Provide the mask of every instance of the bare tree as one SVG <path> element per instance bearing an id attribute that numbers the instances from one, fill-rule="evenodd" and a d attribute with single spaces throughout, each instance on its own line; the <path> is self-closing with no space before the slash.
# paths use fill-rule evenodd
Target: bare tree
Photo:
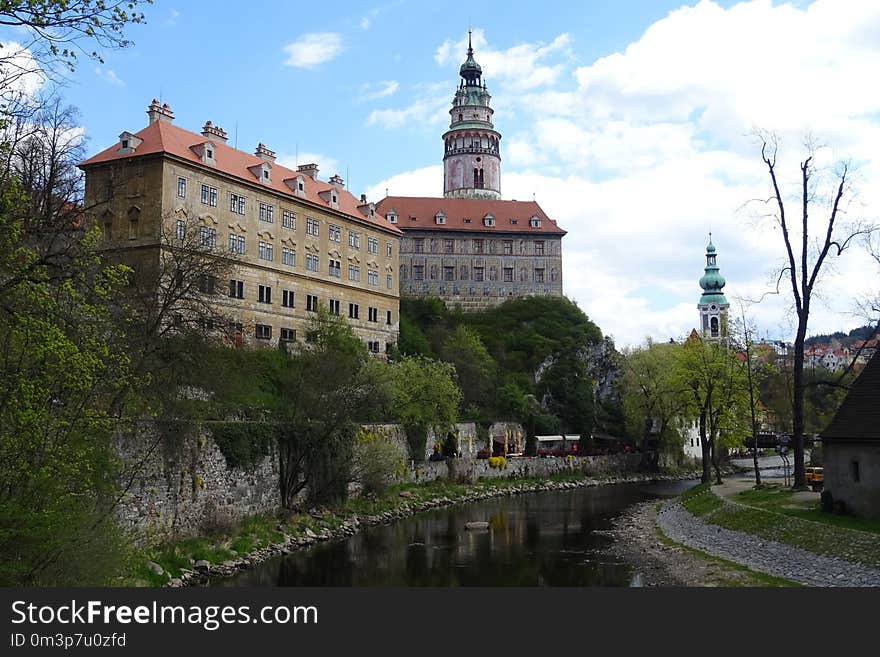
<path id="1" fill-rule="evenodd" d="M 77 0 L 73 2 L 58 0 L 8 0 L 0 3 L 0 25 L 19 28 L 25 36 L 22 44 L 0 44 L 0 88 L 6 89 L 22 76 L 32 74 L 51 75 L 58 65 L 73 71 L 79 55 L 104 63 L 102 57 L 95 47 L 106 49 L 124 48 L 132 44 L 124 35 L 126 26 L 145 22 L 144 14 L 137 10 L 139 5 L 151 4 L 153 0 Z"/>
<path id="2" fill-rule="evenodd" d="M 840 256 L 860 236 L 870 234 L 875 228 L 857 223 L 844 223 L 843 218 L 852 193 L 847 163 L 842 163 L 836 175 L 832 193 L 828 199 L 822 199 L 819 193 L 815 161 L 815 146 L 808 140 L 806 157 L 800 164 L 800 181 L 798 199 L 800 217 L 792 221 L 786 214 L 786 201 L 777 176 L 778 139 L 773 135 L 761 135 L 762 145 L 761 153 L 772 183 L 773 193 L 768 202 L 775 205 L 774 217 L 780 228 L 786 252 L 787 263 L 778 276 L 780 283 L 785 277 L 789 281 L 797 319 L 797 328 L 794 342 L 792 422 L 794 455 L 794 489 L 806 489 L 804 454 L 804 351 L 813 294 L 823 268 L 832 259 Z M 811 211 L 824 200 L 828 203 L 823 210 L 821 229 L 812 231 Z"/>

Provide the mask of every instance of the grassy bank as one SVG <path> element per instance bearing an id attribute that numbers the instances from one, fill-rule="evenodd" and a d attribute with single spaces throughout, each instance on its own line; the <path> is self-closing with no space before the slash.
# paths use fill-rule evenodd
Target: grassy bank
<path id="1" fill-rule="evenodd" d="M 880 567 L 880 523 L 830 514 L 821 511 L 816 502 L 806 506 L 793 500 L 791 491 L 771 487 L 741 492 L 734 497 L 736 503 L 725 500 L 716 495 L 707 484 L 701 484 L 682 494 L 682 503 L 687 510 L 709 522 L 728 529 L 742 531 L 770 540 L 800 548 L 821 555 L 841 558 L 876 568 Z"/>
<path id="2" fill-rule="evenodd" d="M 310 532 L 315 534 L 339 528 L 348 518 L 375 516 L 397 509 L 406 503 L 413 505 L 444 499 L 453 502 L 474 494 L 490 492 L 501 494 L 507 489 L 517 486 L 550 482 L 579 482 L 589 479 L 599 482 L 613 479 L 613 475 L 588 477 L 580 472 L 567 472 L 544 478 L 501 478 L 481 480 L 473 484 L 462 484 L 440 480 L 423 483 L 408 483 L 392 486 L 383 495 L 370 498 L 354 498 L 334 507 L 315 510 L 311 513 L 283 513 L 249 517 L 236 526 L 196 538 L 189 538 L 153 547 L 137 553 L 119 584 L 131 586 L 162 586 L 203 560 L 213 564 L 221 564 L 285 540 L 287 536 L 301 537 Z M 164 572 L 158 575 L 149 568 L 149 561 L 158 564 Z"/>

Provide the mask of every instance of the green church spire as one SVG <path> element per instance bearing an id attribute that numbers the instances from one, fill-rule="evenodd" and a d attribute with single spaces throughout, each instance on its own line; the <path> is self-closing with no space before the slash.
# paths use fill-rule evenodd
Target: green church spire
<path id="1" fill-rule="evenodd" d="M 709 234 L 709 243 L 706 250 L 706 256 L 707 262 L 704 273 L 699 282 L 703 292 L 698 305 L 715 304 L 719 306 L 728 304 L 728 303 L 722 291 L 726 283 L 725 278 L 720 274 L 716 259 L 716 249 Z"/>

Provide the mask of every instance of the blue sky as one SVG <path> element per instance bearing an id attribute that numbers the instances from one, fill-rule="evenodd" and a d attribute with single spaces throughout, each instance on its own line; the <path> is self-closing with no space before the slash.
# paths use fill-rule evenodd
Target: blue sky
<path id="1" fill-rule="evenodd" d="M 729 297 L 757 298 L 766 290 L 779 266 L 782 244 L 764 207 L 747 201 L 768 196 L 768 180 L 754 134 L 756 128 L 775 131 L 780 137 L 780 172 L 786 192 L 794 191 L 804 135 L 814 135 L 823 168 L 845 158 L 858 164 L 847 219 L 879 220 L 880 87 L 873 81 L 880 66 L 880 4 L 871 0 L 748 1 L 479 2 L 455 12 L 454 5 L 400 0 L 337 3 L 323 7 L 277 2 L 157 2 L 145 9 L 149 23 L 128 29 L 134 47 L 106 53 L 104 66 L 83 60 L 62 94 L 80 110 L 90 154 L 114 142 L 119 132 L 144 127 L 148 102 L 155 96 L 172 105 L 177 124 L 197 132 L 208 118 L 225 129 L 241 149 L 251 151 L 262 140 L 288 165 L 316 160 L 325 179 L 339 172 L 355 194 L 442 195 L 442 135 L 471 26 L 476 54 L 493 97 L 496 127 L 502 134 L 502 195 L 506 198 L 535 198 L 569 233 L 563 243 L 565 293 L 622 345 L 682 336 L 694 325 L 708 231 L 713 231 Z M 823 281 L 811 326 L 813 333 L 860 325 L 855 302 L 878 291 L 878 268 L 862 251 L 852 250 Z M 788 297 L 771 297 L 747 310 L 765 335 L 791 338 Z M 16 32 L 0 32 L 0 41 L 16 40 Z"/>

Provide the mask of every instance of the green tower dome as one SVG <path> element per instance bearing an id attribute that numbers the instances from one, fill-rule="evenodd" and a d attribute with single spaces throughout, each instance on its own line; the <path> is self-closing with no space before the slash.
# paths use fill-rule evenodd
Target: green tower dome
<path id="1" fill-rule="evenodd" d="M 720 274 L 716 259 L 716 249 L 711 240 L 711 236 L 706 252 L 707 263 L 704 274 L 700 279 L 699 283 L 703 291 L 699 304 L 703 305 L 707 304 L 728 305 L 726 298 L 722 292 L 722 290 L 726 284 L 725 278 Z"/>
<path id="2" fill-rule="evenodd" d="M 482 70 L 480 65 L 474 60 L 471 38 L 471 30 L 469 30 L 469 45 L 467 53 L 467 58 L 460 68 L 460 75 L 466 82 L 467 86 L 480 86 L 480 79 L 482 75 Z"/>

